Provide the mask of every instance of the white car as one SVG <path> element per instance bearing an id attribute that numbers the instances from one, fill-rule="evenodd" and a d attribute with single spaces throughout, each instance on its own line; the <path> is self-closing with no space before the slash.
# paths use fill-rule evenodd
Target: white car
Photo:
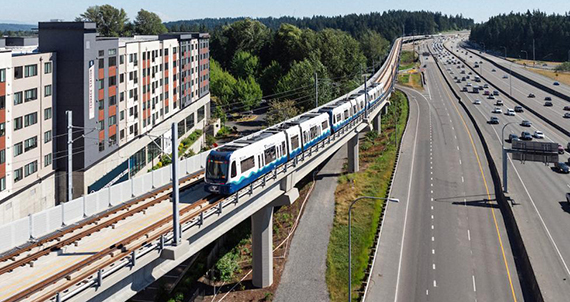
<path id="1" fill-rule="evenodd" d="M 538 130 L 534 132 L 533 136 L 536 138 L 544 138 L 544 133 L 541 131 Z"/>
<path id="2" fill-rule="evenodd" d="M 473 104 L 478 105 L 482 104 L 480 103 L 482 102 L 478 99 L 476 99 L 473 103 Z"/>
<path id="3" fill-rule="evenodd" d="M 502 113 L 502 109 L 498 107 L 495 107 L 492 112 L 493 113 Z"/>
<path id="4" fill-rule="evenodd" d="M 514 110 L 512 109 L 507 109 L 506 113 L 505 114 L 509 116 L 515 116 L 516 114 Z"/>

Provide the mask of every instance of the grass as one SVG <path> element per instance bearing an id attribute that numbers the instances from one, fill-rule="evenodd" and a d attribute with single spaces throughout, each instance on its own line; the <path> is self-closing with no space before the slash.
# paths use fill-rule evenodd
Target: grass
<path id="1" fill-rule="evenodd" d="M 415 73 L 399 74 L 398 77 L 398 82 L 403 85 L 406 86 L 416 89 L 422 90 L 423 88 L 423 84 L 422 82 L 420 73 L 416 72 Z"/>
<path id="2" fill-rule="evenodd" d="M 570 73 L 564 72 L 559 72 L 547 70 L 531 68 L 528 69 L 535 73 L 540 74 L 554 80 L 567 85 L 570 85 Z"/>
<path id="3" fill-rule="evenodd" d="M 408 69 L 413 68 L 419 65 L 419 58 L 415 53 L 414 51 L 401 51 L 399 70 L 404 70 Z"/>
<path id="4" fill-rule="evenodd" d="M 514 62 L 521 65 L 525 65 L 531 67 L 536 63 L 536 65 L 542 67 L 543 64 L 545 63 L 549 65 L 550 67 L 557 66 L 561 64 L 560 62 L 546 61 L 536 61 L 523 59 L 511 58 L 507 58 L 508 61 Z"/>
<path id="5" fill-rule="evenodd" d="M 360 158 L 361 172 L 341 175 L 335 194 L 335 216 L 327 253 L 327 266 L 326 279 L 331 301 L 346 301 L 348 297 L 347 283 L 348 279 L 348 209 L 350 202 L 359 196 L 367 195 L 382 197 L 387 197 L 389 182 L 395 162 L 397 149 L 395 145 L 396 127 L 398 127 L 398 141 L 400 141 L 407 120 L 408 110 L 408 103 L 404 95 L 400 92 L 395 92 L 390 99 L 392 106 L 389 107 L 387 115 L 383 116 L 382 127 L 382 133 L 376 137 L 369 134 L 361 145 Z M 379 200 L 368 200 L 364 199 L 354 205 L 352 219 L 352 287 L 354 301 L 358 296 L 355 291 L 359 289 L 365 275 L 365 270 L 369 260 L 369 256 L 384 207 L 384 202 Z"/>

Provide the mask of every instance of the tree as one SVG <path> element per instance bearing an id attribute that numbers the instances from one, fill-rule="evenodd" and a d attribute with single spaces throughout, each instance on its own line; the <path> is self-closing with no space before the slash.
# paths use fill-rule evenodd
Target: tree
<path id="1" fill-rule="evenodd" d="M 234 99 L 240 103 L 240 106 L 236 106 L 233 108 L 237 108 L 238 111 L 247 111 L 259 106 L 262 96 L 262 91 L 260 86 L 251 75 L 244 79 L 238 79 L 235 85 L 234 94 Z"/>
<path id="2" fill-rule="evenodd" d="M 124 35 L 125 29 L 128 19 L 124 9 L 119 9 L 107 4 L 100 6 L 91 6 L 75 20 L 78 21 L 88 21 L 96 23 L 97 30 L 102 36 L 113 37 Z"/>
<path id="3" fill-rule="evenodd" d="M 294 100 L 275 100 L 270 102 L 269 108 L 267 113 L 266 120 L 269 126 L 282 122 L 296 116 L 300 113 L 299 109 L 296 106 Z"/>
<path id="4" fill-rule="evenodd" d="M 258 73 L 260 66 L 259 60 L 257 56 L 255 56 L 250 53 L 246 51 L 239 50 L 234 56 L 231 63 L 231 69 L 234 75 L 240 78 L 246 78 L 250 76 L 256 77 Z"/>
<path id="5" fill-rule="evenodd" d="M 235 78 L 228 72 L 223 70 L 217 61 L 211 59 L 210 66 L 210 91 L 212 95 L 217 97 L 220 105 L 227 109 L 234 98 L 234 88 L 237 82 Z"/>
<path id="6" fill-rule="evenodd" d="M 274 94 L 276 85 L 279 81 L 283 75 L 283 69 L 280 64 L 276 61 L 272 61 L 261 73 L 259 80 L 262 89 L 265 95 L 269 95 Z"/>
<path id="7" fill-rule="evenodd" d="M 143 35 L 156 35 L 168 32 L 167 31 L 167 28 L 162 22 L 161 18 L 157 14 L 141 9 L 138 13 L 134 21 L 134 28 L 136 33 Z"/>
<path id="8" fill-rule="evenodd" d="M 298 107 L 302 109 L 310 109 L 315 107 L 314 89 L 315 81 L 314 74 L 316 73 L 321 79 L 319 85 L 319 98 L 318 103 L 321 105 L 331 100 L 333 95 L 333 90 L 330 81 L 326 81 L 327 71 L 323 64 L 316 59 L 313 58 L 294 63 L 288 73 L 278 82 L 275 92 L 279 94 L 278 98 L 287 98 L 295 101 Z"/>
<path id="9" fill-rule="evenodd" d="M 364 55 L 367 59 L 367 65 L 371 66 L 374 62 L 377 63 L 381 63 L 380 59 L 385 57 L 389 51 L 390 43 L 385 39 L 381 35 L 375 31 L 369 30 L 362 34 L 359 40 L 362 51 Z"/>
<path id="10" fill-rule="evenodd" d="M 316 43 L 316 36 L 314 30 L 306 29 L 302 30 L 295 26 L 290 24 L 282 24 L 279 29 L 275 34 L 273 46 L 273 59 L 278 61 L 284 68 L 288 69 L 296 61 L 301 61 L 310 56 L 314 52 L 316 51 L 315 47 Z"/>
<path id="11" fill-rule="evenodd" d="M 325 29 L 317 33 L 317 43 L 320 53 L 320 61 L 326 68 L 328 70 L 331 77 L 336 79 L 349 78 L 353 78 L 359 74 L 362 66 L 365 64 L 366 60 L 360 49 L 359 44 L 356 40 L 346 33 L 339 30 Z"/>

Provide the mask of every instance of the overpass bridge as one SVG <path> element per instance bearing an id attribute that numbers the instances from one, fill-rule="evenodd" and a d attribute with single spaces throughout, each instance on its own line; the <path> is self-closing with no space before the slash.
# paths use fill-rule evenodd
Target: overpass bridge
<path id="1" fill-rule="evenodd" d="M 204 191 L 203 172 L 207 151 L 182 161 L 177 176 L 179 184 L 181 244 L 174 244 L 172 222 L 172 167 L 168 166 L 133 179 L 110 187 L 0 227 L 0 251 L 5 251 L 0 258 L 0 301 L 32 300 L 37 301 L 124 301 L 165 274 L 247 218 L 252 216 L 253 285 L 265 288 L 273 283 L 272 227 L 274 207 L 293 203 L 300 194 L 294 185 L 307 175 L 344 145 L 349 144 L 349 170 L 358 171 L 358 133 L 366 129 L 380 132 L 381 112 L 388 103 L 398 70 L 399 56 L 403 40 L 397 38 L 385 63 L 366 83 L 384 83 L 384 90 L 376 103 L 337 132 L 305 151 L 294 159 L 279 166 L 239 191 L 229 196 L 210 195 Z M 330 102 L 330 104 L 362 89 L 363 85 L 348 94 Z"/>

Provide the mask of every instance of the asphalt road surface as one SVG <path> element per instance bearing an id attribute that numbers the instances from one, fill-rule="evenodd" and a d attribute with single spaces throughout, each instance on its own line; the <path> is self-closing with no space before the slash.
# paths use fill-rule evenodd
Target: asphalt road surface
<path id="1" fill-rule="evenodd" d="M 445 85 L 432 60 L 428 58 L 426 71 L 427 89 L 423 92 L 404 89 L 410 97 L 410 119 L 403 142 L 402 152 L 391 197 L 399 198 L 400 203 L 390 203 L 386 212 L 376 261 L 372 273 L 372 278 L 366 300 L 371 301 L 522 301 L 522 295 L 515 266 L 501 214 L 494 199 L 491 178 L 483 151 L 472 125 Z"/>

